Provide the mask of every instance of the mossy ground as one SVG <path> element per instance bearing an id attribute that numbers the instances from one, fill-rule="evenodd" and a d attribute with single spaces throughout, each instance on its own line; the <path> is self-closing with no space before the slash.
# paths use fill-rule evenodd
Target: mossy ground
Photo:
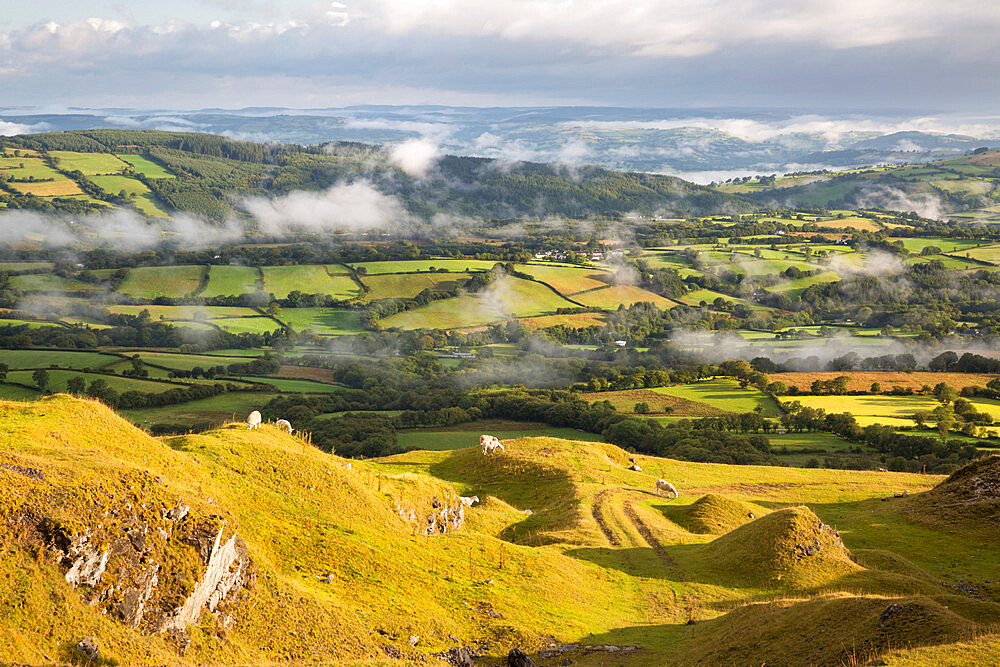
<path id="1" fill-rule="evenodd" d="M 907 474 L 703 464 L 639 457 L 642 473 L 627 470 L 629 454 L 612 445 L 536 437 L 506 441 L 507 452 L 485 457 L 478 448 L 438 452 L 418 451 L 374 461 L 352 461 L 330 456 L 267 425 L 255 432 L 235 423 L 206 433 L 154 440 L 97 403 L 58 396 L 34 403 L 0 402 L 0 463 L 0 563 L 0 654 L 28 663 L 71 662 L 74 644 L 87 634 L 99 637 L 104 658 L 124 664 L 327 662 L 385 663 L 387 645 L 415 662 L 455 645 L 482 642 L 493 663 L 513 645 L 535 651 L 546 641 L 638 645 L 639 652 L 614 655 L 614 664 L 760 664 L 843 663 L 880 656 L 909 665 L 921 654 L 972 665 L 997 642 L 1000 594 L 984 580 L 1000 581 L 1000 546 L 908 517 L 918 499 L 942 478 Z M 179 498 L 192 506 L 192 513 L 220 518 L 244 539 L 258 572 L 246 610 L 229 631 L 204 614 L 183 657 L 163 638 L 134 631 L 88 606 L 47 551 L 10 528 L 8 518 L 27 507 L 75 528 L 98 523 L 102 504 L 166 504 Z M 690 503 L 707 494 L 729 509 L 757 506 L 771 511 L 719 536 L 689 531 Z M 461 530 L 441 537 L 418 534 L 433 498 L 453 503 L 457 495 L 481 497 Z M 837 530 L 854 559 L 824 542 L 821 559 L 788 559 L 805 530 L 821 520 Z M 652 495 L 654 481 L 662 476 L 682 492 L 676 501 Z M 572 654 L 576 664 L 606 664 L 607 653 Z M 879 628 L 878 622 L 891 603 L 905 610 Z M 882 503 L 879 498 L 906 487 L 911 498 Z M 37 469 L 45 480 L 29 479 L 8 466 Z"/>

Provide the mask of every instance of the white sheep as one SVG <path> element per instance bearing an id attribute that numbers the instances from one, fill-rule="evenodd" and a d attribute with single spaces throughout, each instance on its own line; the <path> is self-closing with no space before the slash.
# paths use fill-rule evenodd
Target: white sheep
<path id="1" fill-rule="evenodd" d="M 294 431 L 291 426 L 290 422 L 284 419 L 278 419 L 275 425 L 279 428 L 285 430 L 288 434 L 292 434 Z"/>
<path id="2" fill-rule="evenodd" d="M 462 505 L 466 507 L 471 507 L 475 503 L 479 502 L 478 496 L 467 497 L 463 497 L 459 496 L 459 499 Z"/>
<path id="3" fill-rule="evenodd" d="M 658 479 L 656 482 L 655 494 L 658 496 L 662 495 L 660 491 L 665 491 L 668 498 L 676 499 L 679 495 L 675 487 L 670 483 L 662 479 Z"/>
<path id="4" fill-rule="evenodd" d="M 483 449 L 483 456 L 493 452 L 498 448 L 502 451 L 506 451 L 501 442 L 496 437 L 487 435 L 481 435 L 480 442 Z"/>
<path id="5" fill-rule="evenodd" d="M 260 412 L 254 409 L 247 418 L 247 427 L 252 430 L 259 429 L 260 425 L 262 421 L 262 416 Z"/>
<path id="6" fill-rule="evenodd" d="M 640 472 L 643 470 L 637 464 L 633 463 L 628 469 L 632 471 Z"/>

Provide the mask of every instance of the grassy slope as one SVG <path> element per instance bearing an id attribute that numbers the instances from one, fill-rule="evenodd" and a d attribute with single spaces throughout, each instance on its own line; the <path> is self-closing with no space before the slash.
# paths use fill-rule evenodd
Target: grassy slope
<path id="1" fill-rule="evenodd" d="M 253 433 L 239 425 L 163 441 L 150 438 L 98 405 L 61 396 L 31 404 L 0 403 L 0 461 L 42 470 L 47 482 L 36 482 L 0 466 L 1 489 L 20 488 L 20 493 L 0 493 L 1 517 L 22 503 L 74 527 L 94 523 L 85 499 L 121 508 L 137 482 L 156 503 L 185 499 L 195 514 L 216 513 L 242 536 L 257 567 L 257 581 L 232 630 L 224 631 L 204 616 L 184 662 L 379 661 L 387 644 L 415 658 L 478 638 L 487 641 L 486 663 L 498 662 L 511 646 L 538 649 L 542 636 L 588 644 L 636 644 L 641 651 L 613 656 L 614 664 L 777 664 L 849 662 L 852 649 L 874 657 L 887 649 L 966 642 L 944 654 L 955 665 L 982 653 L 974 637 L 995 628 L 1000 619 L 997 590 L 984 587 L 982 601 L 962 596 L 937 582 L 971 577 L 976 582 L 1000 577 L 1000 546 L 905 519 L 906 503 L 879 503 L 887 489 L 927 490 L 941 478 L 906 474 L 699 464 L 638 457 L 644 473 L 626 471 L 628 454 L 615 446 L 535 437 L 507 441 L 507 453 L 484 458 L 477 448 L 440 452 L 419 451 L 351 466 L 266 426 Z M 0 521 L 6 553 L 0 568 L 0 653 L 31 663 L 67 654 L 68 646 L 88 634 L 100 637 L 103 657 L 128 664 L 177 664 L 178 658 L 162 637 L 140 635 L 83 603 L 45 549 L 38 550 Z M 772 509 L 809 505 L 765 515 L 717 538 L 688 532 L 669 517 L 709 492 Z M 395 508 L 424 519 L 432 496 L 452 500 L 456 493 L 481 497 L 461 531 L 442 537 L 417 536 Z M 820 520 L 834 526 L 863 567 L 833 552 L 818 559 L 788 559 L 787 549 Z M 741 552 L 753 556 L 781 579 L 719 566 Z M 657 476 L 671 480 L 682 492 L 676 501 L 649 493 Z M 884 609 L 896 601 L 905 611 L 880 630 L 876 624 Z M 608 654 L 575 654 L 576 665 L 607 664 Z M 419 634 L 415 649 L 405 640 Z"/>

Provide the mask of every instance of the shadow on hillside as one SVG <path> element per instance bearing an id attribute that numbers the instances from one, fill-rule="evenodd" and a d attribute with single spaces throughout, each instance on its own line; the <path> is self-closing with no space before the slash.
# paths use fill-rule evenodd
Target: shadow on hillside
<path id="1" fill-rule="evenodd" d="M 509 526 L 500 532 L 501 539 L 523 545 L 536 546 L 571 541 L 572 537 L 565 534 L 555 535 L 559 531 L 571 531 L 575 525 L 580 505 L 580 498 L 566 470 L 507 452 L 484 457 L 478 447 L 461 450 L 455 450 L 447 457 L 429 466 L 428 471 L 431 476 L 462 486 L 466 495 L 493 496 L 528 515 L 525 519 Z"/>
<path id="2" fill-rule="evenodd" d="M 655 550 L 649 547 L 616 548 L 600 547 L 586 547 L 566 550 L 565 555 L 592 563 L 607 569 L 615 569 L 631 576 L 669 580 L 677 580 L 675 574 L 657 554 Z"/>

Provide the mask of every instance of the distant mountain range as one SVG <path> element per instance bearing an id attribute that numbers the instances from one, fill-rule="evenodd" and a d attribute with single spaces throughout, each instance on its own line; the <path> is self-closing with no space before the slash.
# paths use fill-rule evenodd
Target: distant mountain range
<path id="1" fill-rule="evenodd" d="M 78 109 L 52 114 L 30 109 L 0 108 L 0 134 L 104 128 L 147 129 L 214 133 L 241 139 L 313 145 L 331 141 L 354 141 L 376 144 L 391 144 L 420 139 L 442 153 L 497 158 L 501 160 L 589 164 L 619 170 L 673 173 L 702 183 L 738 175 L 780 173 L 791 171 L 938 160 L 958 156 L 979 147 L 1000 147 L 1000 122 L 897 111 L 823 115 L 807 110 L 653 109 L 578 107 L 520 107 L 508 108 L 362 106 L 304 110 L 272 108 L 174 110 Z"/>

